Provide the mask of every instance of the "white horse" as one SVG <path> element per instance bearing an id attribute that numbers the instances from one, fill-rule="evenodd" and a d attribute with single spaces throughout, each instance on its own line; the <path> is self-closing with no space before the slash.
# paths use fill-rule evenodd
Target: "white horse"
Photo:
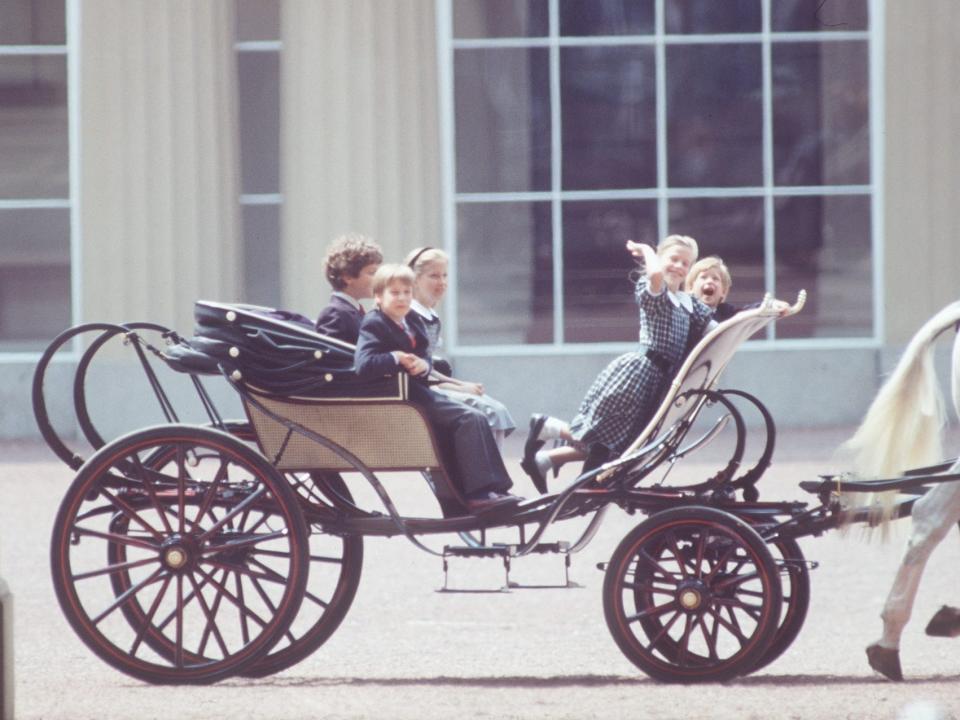
<path id="1" fill-rule="evenodd" d="M 932 349 L 937 336 L 960 322 L 960 300 L 946 307 L 929 320 L 912 339 L 892 374 L 883 385 L 854 436 L 844 445 L 855 452 L 855 472 L 862 477 L 892 478 L 909 469 L 940 462 L 943 456 L 940 437 L 946 415 L 933 366 Z M 913 603 L 925 565 L 932 551 L 960 519 L 960 480 L 936 483 L 913 505 L 911 534 L 904 557 L 882 611 L 883 631 L 881 638 L 866 649 L 869 666 L 893 680 L 903 680 L 899 652 L 901 634 L 910 617 Z M 927 626 L 927 634 L 952 637 L 960 634 L 960 610 L 944 605 Z M 959 333 L 953 344 L 951 382 L 954 409 L 960 416 L 960 337 Z M 960 473 L 959 458 L 947 472 Z"/>

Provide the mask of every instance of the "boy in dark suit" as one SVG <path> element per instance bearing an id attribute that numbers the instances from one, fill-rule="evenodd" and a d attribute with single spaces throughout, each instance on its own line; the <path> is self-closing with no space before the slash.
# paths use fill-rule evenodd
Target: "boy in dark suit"
<path id="1" fill-rule="evenodd" d="M 479 411 L 434 391 L 426 383 L 431 369 L 426 331 L 416 313 L 410 313 L 414 276 L 413 271 L 405 265 L 382 265 L 374 275 L 372 290 L 378 308 L 366 314 L 362 322 L 356 353 L 355 370 L 361 378 L 372 379 L 405 371 L 410 375 L 409 400 L 424 409 L 444 451 L 444 463 L 450 475 L 466 497 L 468 509 L 473 513 L 486 512 L 522 500 L 507 492 L 512 484 L 485 416 Z"/>
<path id="2" fill-rule="evenodd" d="M 377 244 L 365 236 L 357 234 L 349 234 L 337 238 L 328 249 L 325 260 L 325 274 L 334 290 L 329 303 L 321 312 L 315 324 L 317 332 L 353 344 L 357 343 L 360 325 L 364 312 L 359 300 L 372 297 L 372 283 L 374 274 L 383 260 L 381 249 Z"/>

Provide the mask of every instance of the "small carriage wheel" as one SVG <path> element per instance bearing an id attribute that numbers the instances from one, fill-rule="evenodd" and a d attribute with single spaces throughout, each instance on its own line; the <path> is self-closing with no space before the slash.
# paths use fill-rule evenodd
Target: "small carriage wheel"
<path id="1" fill-rule="evenodd" d="M 794 538 L 781 538 L 767 544 L 774 554 L 777 563 L 781 565 L 783 609 L 779 626 L 769 647 L 750 673 L 760 669 L 775 661 L 794 641 L 802 628 L 807 614 L 810 598 L 810 581 L 809 570 L 801 548 Z"/>
<path id="2" fill-rule="evenodd" d="M 767 649 L 776 632 L 782 601 L 778 568 L 761 537 L 745 523 L 724 511 L 703 507 L 682 507 L 659 512 L 636 527 L 620 542 L 608 565 L 604 580 L 603 595 L 606 622 L 618 646 L 627 658 L 655 680 L 685 683 L 726 680 L 752 670 Z"/>
<path id="3" fill-rule="evenodd" d="M 240 671 L 266 653 L 288 628 L 302 600 L 308 569 L 308 539 L 301 509 L 286 481 L 262 457 L 226 433 L 198 427 L 164 426 L 131 433 L 103 447 L 82 466 L 61 504 L 54 527 L 51 546 L 51 566 L 55 590 L 63 612 L 78 635 L 101 659 L 133 677 L 153 683 L 207 683 Z"/>

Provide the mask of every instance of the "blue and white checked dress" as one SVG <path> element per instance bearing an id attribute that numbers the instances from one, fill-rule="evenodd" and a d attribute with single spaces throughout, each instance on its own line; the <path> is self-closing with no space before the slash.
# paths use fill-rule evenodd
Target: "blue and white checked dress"
<path id="1" fill-rule="evenodd" d="M 700 339 L 712 318 L 712 309 L 683 292 L 673 296 L 665 289 L 658 295 L 650 294 L 648 287 L 648 279 L 644 274 L 636 284 L 635 296 L 639 307 L 639 350 L 626 353 L 613 360 L 595 379 L 570 425 L 571 433 L 575 440 L 586 445 L 601 444 L 617 455 L 621 454 L 641 432 L 660 404 L 676 371 L 681 365 L 691 336 Z M 652 349 L 661 360 L 655 361 L 646 355 Z M 690 311 L 684 307 L 689 299 Z"/>

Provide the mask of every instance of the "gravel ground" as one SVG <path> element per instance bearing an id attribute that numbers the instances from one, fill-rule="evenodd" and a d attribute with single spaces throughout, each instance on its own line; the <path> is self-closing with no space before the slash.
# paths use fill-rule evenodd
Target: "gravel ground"
<path id="1" fill-rule="evenodd" d="M 657 684 L 638 671 L 617 649 L 604 622 L 601 597 L 602 575 L 595 564 L 607 560 L 622 536 L 640 519 L 612 510 L 594 541 L 573 560 L 572 577 L 582 588 L 514 590 L 508 593 L 441 594 L 434 591 L 444 582 L 440 562 L 399 539 L 367 540 L 363 575 L 357 597 L 343 624 L 323 648 L 290 670 L 262 680 L 229 679 L 207 687 L 161 687 L 142 684 L 110 668 L 89 652 L 65 622 L 54 597 L 48 570 L 50 525 L 72 473 L 38 445 L 3 444 L 0 571 L 15 597 L 16 717 L 22 720 L 269 718 L 607 718 L 804 718 L 907 719 L 960 718 L 960 655 L 957 643 L 923 635 L 924 624 L 942 603 L 956 604 L 960 545 L 953 534 L 932 556 L 904 640 L 902 659 L 907 681 L 895 685 L 874 674 L 866 664 L 863 648 L 880 634 L 879 613 L 900 557 L 910 523 L 901 522 L 891 542 L 864 541 L 857 532 L 801 540 L 807 558 L 821 563 L 813 573 L 812 605 L 801 635 L 780 659 L 756 674 L 723 684 L 680 686 Z M 774 464 L 761 483 L 763 499 L 807 499 L 796 483 L 832 469 L 831 453 L 846 429 L 784 432 Z M 502 580 L 502 567 L 494 560 L 459 560 L 451 567 L 451 583 L 496 588 Z M 562 564 L 557 557 L 535 557 L 516 561 L 512 579 L 535 585 L 562 580 Z M 522 478 L 517 462 L 522 438 L 512 438 L 507 452 L 514 478 Z M 680 472 L 706 476 L 717 469 L 691 457 Z M 576 539 L 579 520 L 555 527 L 553 539 Z M 518 480 L 518 493 L 533 493 L 526 480 Z M 432 538 L 433 548 L 451 539 Z"/>

